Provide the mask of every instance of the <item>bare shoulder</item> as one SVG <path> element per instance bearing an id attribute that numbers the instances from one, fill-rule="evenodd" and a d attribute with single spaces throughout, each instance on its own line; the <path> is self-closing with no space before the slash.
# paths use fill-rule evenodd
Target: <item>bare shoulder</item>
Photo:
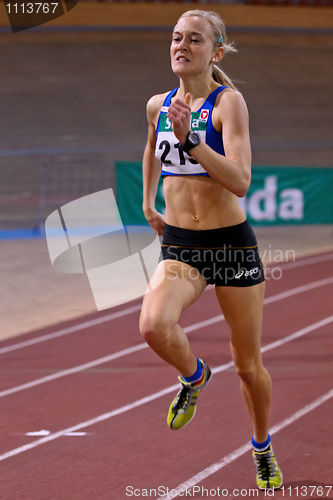
<path id="1" fill-rule="evenodd" d="M 228 118 L 228 119 L 232 116 L 245 119 L 248 119 L 248 111 L 247 106 L 245 100 L 243 96 L 239 91 L 231 89 L 227 89 L 221 93 L 221 96 L 217 106 L 221 114 L 221 118 Z"/>
<path id="2" fill-rule="evenodd" d="M 147 112 L 147 118 L 149 123 L 156 123 L 162 106 L 165 98 L 167 96 L 168 92 L 166 92 L 166 93 L 154 95 L 148 100 L 146 108 Z"/>

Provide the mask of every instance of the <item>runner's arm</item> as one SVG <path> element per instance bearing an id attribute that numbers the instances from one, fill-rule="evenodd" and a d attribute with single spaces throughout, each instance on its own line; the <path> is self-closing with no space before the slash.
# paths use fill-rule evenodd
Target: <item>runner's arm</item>
<path id="1" fill-rule="evenodd" d="M 142 208 L 145 216 L 150 225 L 160 234 L 163 232 L 164 224 L 164 220 L 161 214 L 158 213 L 155 208 L 155 202 L 160 175 L 161 169 L 160 161 L 155 158 L 156 134 L 156 118 L 161 107 L 161 95 L 151 97 L 147 104 L 148 135 L 143 157 L 143 204 Z"/>

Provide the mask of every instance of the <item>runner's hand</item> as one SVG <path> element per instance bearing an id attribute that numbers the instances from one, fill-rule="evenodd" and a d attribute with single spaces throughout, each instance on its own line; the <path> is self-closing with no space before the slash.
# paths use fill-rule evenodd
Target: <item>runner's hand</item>
<path id="1" fill-rule="evenodd" d="M 163 216 L 158 212 L 154 209 L 148 209 L 143 211 L 146 219 L 150 225 L 157 233 L 159 235 L 163 234 L 165 223 Z"/>
<path id="2" fill-rule="evenodd" d="M 189 105 L 191 101 L 191 94 L 187 93 L 184 100 L 178 99 L 171 103 L 168 112 L 167 116 L 171 121 L 173 125 L 173 130 L 176 137 L 181 143 L 185 143 L 187 135 L 190 130 L 191 126 L 191 109 Z"/>

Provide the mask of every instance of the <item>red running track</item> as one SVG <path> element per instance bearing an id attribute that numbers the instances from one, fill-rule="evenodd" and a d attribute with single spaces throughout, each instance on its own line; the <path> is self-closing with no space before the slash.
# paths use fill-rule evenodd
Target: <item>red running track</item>
<path id="1" fill-rule="evenodd" d="M 214 369 L 213 379 L 200 397 L 196 418 L 181 431 L 170 431 L 166 425 L 167 409 L 178 387 L 176 373 L 142 343 L 138 329 L 139 301 L 82 319 L 5 341 L 0 344 L 1 369 L 0 500 L 107 500 L 133 498 L 176 498 L 178 493 L 180 498 L 244 497 L 269 496 L 256 490 L 254 467 L 248 445 L 251 434 L 251 426 L 239 389 L 239 382 L 230 361 L 227 326 L 220 313 L 213 289 L 209 287 L 196 304 L 184 312 L 180 322 L 187 330 L 194 352 L 205 358 Z M 274 448 L 284 475 L 285 490 L 274 492 L 274 497 L 333 498 L 333 441 L 332 434 L 333 388 L 332 358 L 333 348 L 332 327 L 333 253 L 307 258 L 281 266 L 283 278 L 267 280 L 263 331 L 264 361 L 273 378 L 273 399 L 271 422 Z M 46 436 L 27 436 L 27 432 L 48 430 Z"/>

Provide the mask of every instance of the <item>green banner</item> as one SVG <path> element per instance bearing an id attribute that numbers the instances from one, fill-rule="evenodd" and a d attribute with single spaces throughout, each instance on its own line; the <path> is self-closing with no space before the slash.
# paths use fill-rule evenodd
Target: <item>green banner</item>
<path id="1" fill-rule="evenodd" d="M 246 197 L 239 200 L 246 213 L 251 224 L 258 225 L 333 224 L 333 168 L 283 167 L 253 167 L 251 185 Z M 116 181 L 117 201 L 123 223 L 127 225 L 139 225 L 147 223 L 142 211 L 142 162 L 116 162 Z M 159 185 L 156 201 L 156 210 L 164 212 L 164 202 L 161 179 Z"/>

